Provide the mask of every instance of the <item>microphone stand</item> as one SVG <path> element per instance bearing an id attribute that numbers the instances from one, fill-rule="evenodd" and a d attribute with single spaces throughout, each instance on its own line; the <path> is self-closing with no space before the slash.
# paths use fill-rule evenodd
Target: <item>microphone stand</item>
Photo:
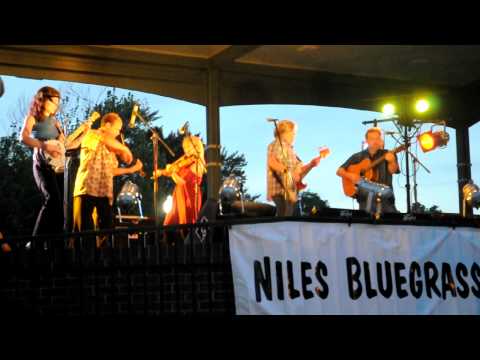
<path id="1" fill-rule="evenodd" d="M 378 123 L 389 122 L 393 122 L 399 118 L 396 117 L 391 117 L 393 118 L 383 119 L 375 119 L 370 121 L 366 121 L 362 122 L 363 125 L 372 124 L 373 124 L 376 128 Z"/>
<path id="2" fill-rule="evenodd" d="M 153 174 L 154 172 L 153 181 L 154 181 L 153 188 L 153 201 L 155 221 L 155 225 L 158 226 L 158 218 L 159 220 L 158 213 L 157 201 L 158 193 L 158 177 L 156 176 L 158 168 L 158 142 L 160 142 L 169 153 L 173 157 L 175 157 L 175 153 L 171 149 L 161 138 L 157 131 L 154 128 L 150 127 L 143 117 L 137 111 L 137 115 L 144 124 L 148 127 L 152 134 L 151 138 L 153 147 Z M 155 233 L 155 237 L 157 237 L 157 230 Z"/>

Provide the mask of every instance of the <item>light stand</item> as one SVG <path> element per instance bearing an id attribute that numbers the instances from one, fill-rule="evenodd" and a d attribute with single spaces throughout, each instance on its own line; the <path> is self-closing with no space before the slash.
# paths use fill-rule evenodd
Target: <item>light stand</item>
<path id="1" fill-rule="evenodd" d="M 415 203 L 418 203 L 417 192 L 416 174 L 417 172 L 416 168 L 416 164 L 418 164 L 424 168 L 427 173 L 431 173 L 429 169 L 423 164 L 420 161 L 410 150 L 411 140 L 415 135 L 418 130 L 415 126 L 415 119 L 410 123 L 413 125 L 405 125 L 395 122 L 393 123 L 402 135 L 402 140 L 405 145 L 406 182 L 405 186 L 407 194 L 407 213 L 411 213 L 411 197 L 410 174 L 410 166 L 409 157 L 412 157 L 413 172 L 414 180 L 414 199 Z M 415 129 L 415 133 L 411 134 L 409 132 L 411 128 Z M 398 143 L 398 140 L 392 135 L 392 136 Z M 403 127 L 403 133 L 401 128 L 401 127 Z"/>
<path id="2" fill-rule="evenodd" d="M 406 122 L 405 121 L 401 122 L 398 116 L 386 119 L 375 119 L 371 121 L 365 121 L 361 123 L 365 125 L 372 124 L 376 127 L 378 122 L 390 122 L 394 124 L 402 137 L 400 141 L 391 134 L 392 138 L 398 143 L 405 145 L 405 158 L 406 180 L 406 186 L 405 184 L 406 191 L 407 209 L 407 213 L 411 213 L 411 196 L 410 173 L 410 164 L 409 157 L 412 157 L 414 174 L 414 199 L 416 203 L 417 201 L 416 167 L 416 162 L 420 165 L 429 173 L 430 173 L 429 169 L 421 163 L 417 157 L 410 151 L 411 140 L 415 135 L 418 130 L 415 126 L 416 121 Z M 412 134 L 410 133 L 411 129 L 416 130 Z"/>

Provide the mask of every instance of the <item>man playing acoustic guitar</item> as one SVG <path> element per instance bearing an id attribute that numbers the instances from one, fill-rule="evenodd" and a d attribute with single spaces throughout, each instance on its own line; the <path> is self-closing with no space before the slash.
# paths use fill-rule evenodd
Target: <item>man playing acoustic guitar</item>
<path id="1" fill-rule="evenodd" d="M 356 199 L 359 204 L 360 210 L 366 210 L 367 206 L 367 198 L 358 195 L 355 191 L 355 186 L 362 178 L 361 172 L 365 169 L 367 174 L 366 178 L 371 181 L 392 187 L 392 175 L 400 173 L 396 155 L 400 148 L 390 151 L 383 149 L 384 143 L 382 129 L 374 127 L 367 130 L 365 136 L 368 148 L 351 156 L 337 171 L 337 175 L 343 178 L 344 184 L 344 190 L 345 194 Z M 398 212 L 395 206 L 393 197 L 391 203 L 383 205 L 383 212 Z M 385 159 L 378 164 L 369 169 L 373 162 L 383 157 Z"/>

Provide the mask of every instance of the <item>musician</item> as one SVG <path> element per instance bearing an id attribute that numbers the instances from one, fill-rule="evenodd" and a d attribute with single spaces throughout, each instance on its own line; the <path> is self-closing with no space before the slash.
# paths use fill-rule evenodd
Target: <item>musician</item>
<path id="1" fill-rule="evenodd" d="M 56 174 L 52 167 L 48 163 L 45 156 L 47 153 L 55 157 L 61 156 L 60 148 L 52 144 L 49 144 L 44 141 L 55 139 L 64 142 L 64 135 L 60 123 L 55 117 L 55 115 L 59 107 L 60 95 L 59 91 L 49 86 L 45 86 L 38 90 L 33 99 L 23 125 L 20 135 L 20 140 L 25 144 L 33 149 L 33 173 L 36 185 L 42 196 L 43 200 L 43 204 L 38 214 L 33 232 L 33 236 L 40 234 L 51 233 L 62 233 L 64 224 L 63 201 L 63 174 Z"/>
<path id="2" fill-rule="evenodd" d="M 96 130 L 90 129 L 81 142 L 80 163 L 75 180 L 73 210 L 74 231 L 94 230 L 93 213 L 96 207 L 98 229 L 113 229 L 113 177 L 118 175 L 131 174 L 141 170 L 143 165 L 138 159 L 134 166 L 124 168 L 118 167 L 117 156 L 128 165 L 132 162 L 133 156 L 129 148 L 117 140 L 123 125 L 121 117 L 115 113 L 108 113 L 102 117 L 100 129 Z"/>
<path id="3" fill-rule="evenodd" d="M 347 179 L 356 184 L 361 180 L 361 176 L 359 174 L 347 171 L 347 169 L 350 165 L 359 164 L 363 159 L 368 159 L 372 162 L 385 155 L 385 161 L 382 162 L 373 169 L 374 176 L 371 181 L 389 186 L 393 189 L 392 182 L 392 175 L 400 173 L 396 155 L 384 149 L 383 131 L 379 128 L 375 127 L 367 130 L 365 137 L 368 147 L 368 148 L 351 156 L 337 171 L 337 175 L 343 178 Z M 384 205 L 383 210 L 385 212 L 398 212 L 394 202 L 395 200 L 393 196 L 391 203 Z M 362 198 L 356 195 L 354 197 L 358 202 L 360 210 L 366 210 L 367 206 L 367 198 Z"/>
<path id="4" fill-rule="evenodd" d="M 184 155 L 172 164 L 167 165 L 166 169 L 158 169 L 154 176 L 170 176 L 176 185 L 172 197 L 173 205 L 171 211 L 165 216 L 164 225 L 187 224 L 196 223 L 202 203 L 201 185 L 203 176 L 206 172 L 204 153 L 204 147 L 200 138 L 196 136 L 189 135 L 184 137 L 182 144 Z"/>
<path id="5" fill-rule="evenodd" d="M 320 157 L 313 158 L 308 164 L 304 165 L 298 157 L 293 147 L 298 125 L 292 121 L 288 120 L 282 120 L 278 124 L 274 132 L 274 141 L 268 145 L 267 164 L 267 199 L 274 202 L 277 208 L 277 216 L 292 216 L 293 214 L 298 193 L 296 184 L 313 168 L 317 166 L 320 161 Z M 283 180 L 290 176 L 291 182 Z"/>

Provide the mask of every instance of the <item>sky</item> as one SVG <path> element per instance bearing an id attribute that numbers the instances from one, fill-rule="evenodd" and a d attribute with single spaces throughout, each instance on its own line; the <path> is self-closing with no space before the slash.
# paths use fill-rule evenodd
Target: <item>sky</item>
<path id="1" fill-rule="evenodd" d="M 295 105 L 267 104 L 269 105 L 230 106 L 220 108 L 220 143 L 229 152 L 237 151 L 244 154 L 248 163 L 246 170 L 247 179 L 246 186 L 251 194 L 260 194 L 259 201 L 266 202 L 266 148 L 273 139 L 273 124 L 265 120 L 269 118 L 290 119 L 298 123 L 298 130 L 295 147 L 300 158 L 306 163 L 317 155 L 319 146 L 328 146 L 332 154 L 309 173 L 304 181 L 309 185 L 306 190 L 318 193 L 322 199 L 328 200 L 330 207 L 353 209 L 357 208 L 357 204 L 343 194 L 340 178 L 335 174 L 337 169 L 350 155 L 361 150 L 362 142 L 367 126 L 361 122 L 382 118 L 382 114 L 374 112 L 330 107 Z M 418 201 L 428 207 L 436 205 L 444 212 L 458 213 L 459 209 L 458 200 L 455 129 L 446 127 L 451 139 L 446 148 L 424 153 L 415 145 L 410 149 L 430 171 L 430 175 L 423 169 L 418 169 L 416 181 L 417 185 Z M 11 113 L 17 111 L 19 99 L 30 100 L 40 87 L 47 85 L 58 88 L 64 97 L 66 93 L 71 97 L 78 95 L 84 100 L 82 104 L 101 102 L 109 88 L 104 86 L 58 81 L 29 79 L 1 75 L 5 85 L 5 93 L 0 100 L 0 137 L 10 133 Z M 126 95 L 130 91 L 138 100 L 147 102 L 151 110 L 157 110 L 162 117 L 156 121 L 155 126 L 163 126 L 165 133 L 176 130 L 189 120 L 191 132 L 200 134 L 206 143 L 206 110 L 204 106 L 157 95 L 117 88 L 115 91 L 118 96 Z M 480 183 L 480 123 L 470 128 L 470 147 L 472 166 L 472 178 Z M 403 174 L 395 176 L 393 182 L 397 207 L 401 212 L 406 212 L 405 171 L 405 162 L 403 153 L 398 157 Z M 395 142 L 390 136 L 386 136 L 385 142 L 387 150 L 395 147 Z M 382 128 L 386 131 L 397 131 L 393 123 L 382 123 Z M 423 125 L 422 130 L 429 130 L 432 125 Z M 413 177 L 410 182 L 413 188 Z"/>

